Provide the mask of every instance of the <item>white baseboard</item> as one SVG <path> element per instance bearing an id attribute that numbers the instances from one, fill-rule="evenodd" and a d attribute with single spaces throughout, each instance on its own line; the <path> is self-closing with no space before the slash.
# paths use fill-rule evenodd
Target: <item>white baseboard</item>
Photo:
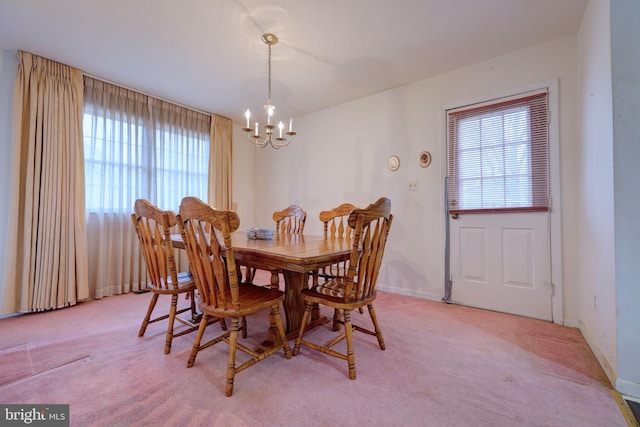
<path id="1" fill-rule="evenodd" d="M 424 299 L 435 301 L 442 301 L 442 295 L 410 289 L 405 289 L 392 286 L 384 285 L 378 282 L 377 290 L 390 293 L 408 296 L 412 296 Z"/>
<path id="2" fill-rule="evenodd" d="M 617 379 L 614 384 L 617 391 L 623 395 L 627 398 L 628 397 L 632 400 L 636 401 L 640 403 L 640 384 L 620 379 Z"/>
<path id="3" fill-rule="evenodd" d="M 564 318 L 561 324 L 564 326 L 581 329 L 581 322 L 577 319 L 570 319 Z"/>
<path id="4" fill-rule="evenodd" d="M 617 373 L 605 356 L 604 353 L 593 338 L 590 332 L 582 322 L 577 322 L 579 323 L 578 327 L 585 340 L 593 352 L 595 356 L 602 368 L 610 382 L 618 392 L 622 392 L 618 389 L 617 384 Z"/>

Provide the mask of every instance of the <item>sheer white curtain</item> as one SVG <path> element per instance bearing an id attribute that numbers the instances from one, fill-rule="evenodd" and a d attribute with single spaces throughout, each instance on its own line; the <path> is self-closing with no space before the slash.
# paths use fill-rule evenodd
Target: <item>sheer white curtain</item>
<path id="1" fill-rule="evenodd" d="M 85 76 L 83 129 L 84 137 L 89 279 L 91 295 L 97 298 L 144 289 L 146 285 L 146 268 L 138 249 L 138 244 L 130 217 L 135 199 L 144 198 L 163 209 L 178 210 L 181 199 L 188 195 L 207 200 L 211 116 L 201 113 L 124 88 Z"/>

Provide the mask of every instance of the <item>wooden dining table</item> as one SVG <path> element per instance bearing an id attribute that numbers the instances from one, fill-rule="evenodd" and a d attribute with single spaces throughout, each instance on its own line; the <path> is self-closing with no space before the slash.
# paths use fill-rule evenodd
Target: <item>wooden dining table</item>
<path id="1" fill-rule="evenodd" d="M 304 303 L 301 296 L 301 290 L 308 287 L 310 273 L 318 270 L 319 268 L 349 259 L 351 251 L 352 241 L 347 239 L 330 238 L 326 239 L 322 236 L 287 234 L 276 233 L 272 239 L 249 239 L 245 231 L 237 231 L 231 234 L 234 257 L 237 264 L 251 268 L 272 271 L 279 270 L 284 276 L 284 288 L 285 296 L 283 305 L 286 321 L 286 331 L 287 335 L 295 334 L 299 329 L 304 311 Z M 185 248 L 180 234 L 172 235 L 172 241 L 175 248 Z M 313 313 L 311 321 L 316 323 L 320 320 L 317 312 Z"/>

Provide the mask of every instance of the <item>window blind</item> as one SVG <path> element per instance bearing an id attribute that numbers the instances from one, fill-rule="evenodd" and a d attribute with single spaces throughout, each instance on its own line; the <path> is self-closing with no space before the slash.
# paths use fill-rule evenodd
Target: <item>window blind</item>
<path id="1" fill-rule="evenodd" d="M 465 107 L 447 112 L 449 194 L 448 207 L 450 213 L 527 212 L 549 211 L 548 144 L 548 97 L 546 91 Z"/>

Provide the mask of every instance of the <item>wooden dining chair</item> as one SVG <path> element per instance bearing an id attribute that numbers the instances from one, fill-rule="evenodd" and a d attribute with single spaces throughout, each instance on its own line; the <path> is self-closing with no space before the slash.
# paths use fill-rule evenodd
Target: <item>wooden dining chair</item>
<path id="1" fill-rule="evenodd" d="M 290 205 L 290 206 L 280 211 L 275 211 L 272 216 L 272 218 L 275 223 L 275 232 L 283 234 L 296 234 L 301 235 L 303 234 L 307 213 L 299 205 Z M 271 270 L 270 284 L 266 285 L 274 289 L 279 289 L 279 270 Z M 252 268 L 253 269 L 247 269 L 247 281 L 252 282 L 255 277 L 256 269 Z"/>
<path id="2" fill-rule="evenodd" d="M 325 239 L 351 239 L 354 230 L 348 226 L 348 218 L 350 213 L 358 207 L 349 203 L 344 203 L 337 207 L 327 211 L 320 211 L 319 218 L 323 225 L 323 234 Z M 346 275 L 347 260 L 323 268 L 319 271 L 319 276 L 329 279 L 333 277 Z"/>
<path id="3" fill-rule="evenodd" d="M 186 367 L 192 367 L 199 351 L 222 341 L 230 344 L 226 374 L 226 396 L 232 396 L 235 374 L 249 367 L 282 349 L 287 359 L 291 359 L 291 352 L 285 334 L 279 308 L 284 299 L 284 293 L 278 290 L 246 283 L 239 283 L 237 269 L 232 246 L 231 233 L 239 228 L 239 217 L 234 211 L 217 211 L 196 197 L 187 197 L 182 200 L 177 221 L 185 246 L 198 292 L 196 297 L 198 307 L 202 312 L 202 319 Z M 255 313 L 264 308 L 270 308 L 269 318 L 271 330 L 275 330 L 276 336 L 270 346 L 256 350 L 251 349 L 239 342 L 240 320 L 245 316 Z M 231 327 L 229 331 L 202 344 L 201 341 L 210 317 L 222 319 L 231 319 Z M 251 356 L 246 361 L 236 366 L 236 354 L 237 349 Z"/>
<path id="4" fill-rule="evenodd" d="M 292 205 L 283 210 L 274 212 L 272 217 L 276 224 L 276 233 L 298 234 L 303 235 L 307 213 L 299 205 Z"/>
<path id="5" fill-rule="evenodd" d="M 393 218 L 391 212 L 391 201 L 387 198 L 381 198 L 364 209 L 355 209 L 349 214 L 348 225 L 353 231 L 351 256 L 346 277 L 337 277 L 323 283 L 302 290 L 302 297 L 305 303 L 305 311 L 293 351 L 294 356 L 298 354 L 301 345 L 347 361 L 350 379 L 354 380 L 356 376 L 353 342 L 353 331 L 359 331 L 377 337 L 379 347 L 384 351 L 385 345 L 373 305 L 377 295 L 375 288 L 388 235 Z M 332 340 L 321 345 L 304 339 L 305 327 L 314 304 L 318 304 L 342 310 L 344 316 L 340 321 L 344 326 L 344 331 Z M 365 306 L 367 306 L 373 326 L 373 330 L 351 323 L 351 311 Z M 332 348 L 342 340 L 346 340 L 346 353 L 341 353 Z"/>
<path id="6" fill-rule="evenodd" d="M 190 271 L 177 272 L 173 245 L 171 241 L 171 227 L 176 226 L 176 215 L 171 211 L 164 211 L 153 205 L 146 199 L 137 199 L 134 205 L 134 212 L 131 217 L 145 262 L 149 279 L 148 288 L 152 295 L 147 311 L 139 331 L 139 338 L 144 335 L 149 324 L 168 319 L 164 353 L 170 353 L 173 338 L 195 331 L 198 327 L 199 315 L 196 311 L 193 292 L 197 289 Z M 168 313 L 164 312 L 152 319 L 153 312 L 160 295 L 171 295 L 171 302 Z M 189 298 L 190 306 L 178 309 L 178 297 L 182 294 Z M 175 319 L 187 326 L 178 332 L 174 332 Z M 190 311 L 190 318 L 183 318 L 178 315 Z M 223 321 L 222 326 L 226 329 Z"/>
<path id="7" fill-rule="evenodd" d="M 348 226 L 348 215 L 358 207 L 350 203 L 344 203 L 334 208 L 326 211 L 320 211 L 319 218 L 323 225 L 323 234 L 325 239 L 351 239 L 354 230 Z M 312 274 L 312 282 L 314 286 L 319 284 L 319 278 L 325 281 L 338 277 L 346 275 L 348 259 L 335 264 L 321 268 Z M 333 328 L 336 332 L 339 328 L 339 309 L 334 309 Z M 362 313 L 362 307 L 358 310 Z"/>

